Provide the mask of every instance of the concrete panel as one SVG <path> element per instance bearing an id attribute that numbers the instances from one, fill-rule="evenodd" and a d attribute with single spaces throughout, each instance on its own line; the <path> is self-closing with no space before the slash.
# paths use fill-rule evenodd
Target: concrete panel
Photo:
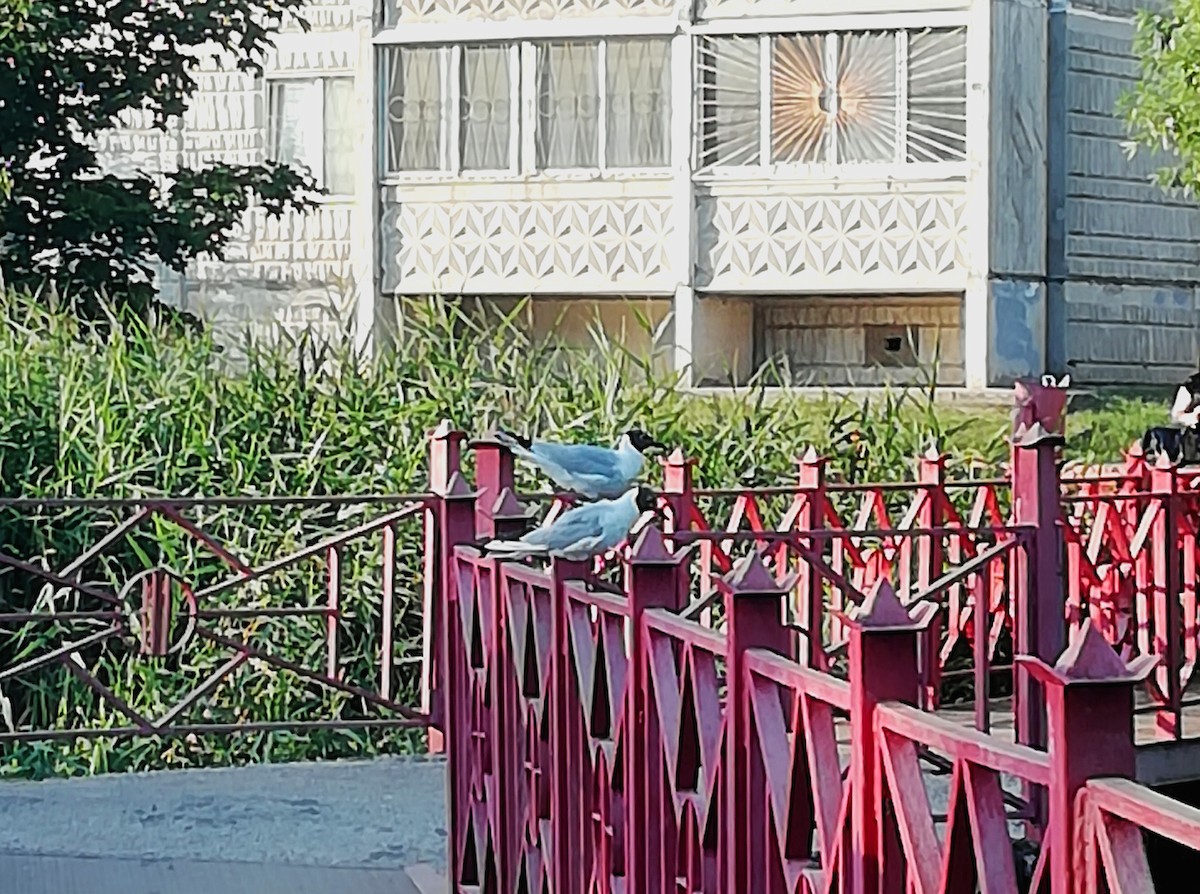
<path id="1" fill-rule="evenodd" d="M 994 280 L 989 285 L 989 331 L 993 333 L 988 356 L 989 385 L 1007 384 L 1019 377 L 1041 375 L 1045 370 L 1045 334 L 1046 292 L 1044 283 L 1015 280 Z"/>
<path id="2" fill-rule="evenodd" d="M 991 36 L 992 40 L 991 84 L 989 93 L 991 114 L 989 162 L 990 270 L 993 274 L 1021 277 L 1043 277 L 1046 271 L 1046 240 L 1030 236 L 1046 232 L 1046 203 L 1047 101 L 1045 72 L 1047 47 L 1046 11 L 1041 5 L 1003 0 L 992 4 Z"/>
<path id="3" fill-rule="evenodd" d="M 1124 286 L 1117 284 L 1073 282 L 1067 284 L 1068 354 L 1072 362 L 1072 372 L 1082 381 L 1091 384 L 1162 384 L 1175 382 L 1196 368 L 1200 331 L 1200 317 L 1193 288 L 1172 286 Z"/>
<path id="4" fill-rule="evenodd" d="M 753 322 L 753 298 L 702 297 L 698 295 L 693 309 L 692 356 L 692 380 L 698 385 L 740 383 L 747 380 L 754 370 Z"/>

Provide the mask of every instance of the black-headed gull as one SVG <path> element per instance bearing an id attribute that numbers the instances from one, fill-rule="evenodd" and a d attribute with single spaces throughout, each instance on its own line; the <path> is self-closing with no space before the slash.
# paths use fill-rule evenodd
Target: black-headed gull
<path id="1" fill-rule="evenodd" d="M 643 468 L 645 451 L 652 448 L 667 450 L 666 446 L 639 428 L 632 428 L 621 436 L 615 449 L 591 445 L 571 445 L 531 439 L 503 431 L 496 432 L 496 439 L 516 456 L 537 466 L 560 487 L 588 499 L 611 499 L 619 497 L 631 487 Z"/>
<path id="2" fill-rule="evenodd" d="M 483 545 L 483 551 L 507 558 L 531 556 L 545 556 L 573 561 L 585 561 L 613 549 L 624 540 L 643 513 L 657 509 L 656 493 L 645 485 L 630 488 L 617 499 L 596 501 L 570 509 L 549 525 L 530 531 L 518 540 L 492 540 Z"/>

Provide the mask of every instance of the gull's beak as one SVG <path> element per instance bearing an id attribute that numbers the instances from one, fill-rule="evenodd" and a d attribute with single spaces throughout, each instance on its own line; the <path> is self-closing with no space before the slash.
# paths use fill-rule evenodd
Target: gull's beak
<path id="1" fill-rule="evenodd" d="M 664 452 L 664 453 L 669 452 L 668 446 L 660 441 L 655 440 L 650 443 L 649 447 L 658 449 Z"/>

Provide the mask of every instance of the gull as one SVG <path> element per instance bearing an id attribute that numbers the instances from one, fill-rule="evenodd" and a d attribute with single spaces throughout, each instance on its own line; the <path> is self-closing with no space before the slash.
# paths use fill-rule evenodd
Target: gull
<path id="1" fill-rule="evenodd" d="M 666 450 L 666 446 L 638 428 L 632 428 L 622 435 L 615 449 L 591 445 L 574 445 L 535 440 L 501 430 L 496 432 L 496 439 L 516 456 L 537 466 L 560 487 L 589 499 L 613 499 L 626 493 L 642 470 L 645 451 L 651 448 Z"/>
<path id="2" fill-rule="evenodd" d="M 545 556 L 573 561 L 585 561 L 613 549 L 623 541 L 644 512 L 655 510 L 657 503 L 655 492 L 643 484 L 630 488 L 617 499 L 601 500 L 576 507 L 562 514 L 551 524 L 528 532 L 518 540 L 490 540 L 481 547 L 485 553 L 494 553 L 506 558 L 518 558 L 528 556 Z"/>

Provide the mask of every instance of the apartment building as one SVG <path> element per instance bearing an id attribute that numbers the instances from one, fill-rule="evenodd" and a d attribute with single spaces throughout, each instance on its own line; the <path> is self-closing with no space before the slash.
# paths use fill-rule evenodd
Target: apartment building
<path id="1" fill-rule="evenodd" d="M 112 134 L 105 162 L 165 170 L 178 161 L 279 159 L 309 165 L 330 191 L 317 211 L 272 222 L 252 211 L 228 258 L 162 280 L 163 294 L 225 326 L 322 325 L 365 343 L 392 297 L 435 293 L 504 303 L 532 295 L 531 326 L 582 339 L 591 320 L 635 339 L 634 312 L 663 321 L 667 356 L 697 384 L 744 380 L 761 362 L 776 358 L 792 383 L 873 384 L 916 379 L 936 360 L 941 384 L 980 388 L 1051 369 L 1093 384 L 1168 381 L 1197 365 L 1197 211 L 1148 182 L 1153 160 L 1127 157 L 1113 105 L 1136 71 L 1130 52 L 1133 9 L 1127 0 L 908 0 L 420 0 L 317 0 L 310 9 L 311 31 L 284 31 L 261 79 L 211 64 L 189 113 L 165 136 L 131 125 Z"/>

